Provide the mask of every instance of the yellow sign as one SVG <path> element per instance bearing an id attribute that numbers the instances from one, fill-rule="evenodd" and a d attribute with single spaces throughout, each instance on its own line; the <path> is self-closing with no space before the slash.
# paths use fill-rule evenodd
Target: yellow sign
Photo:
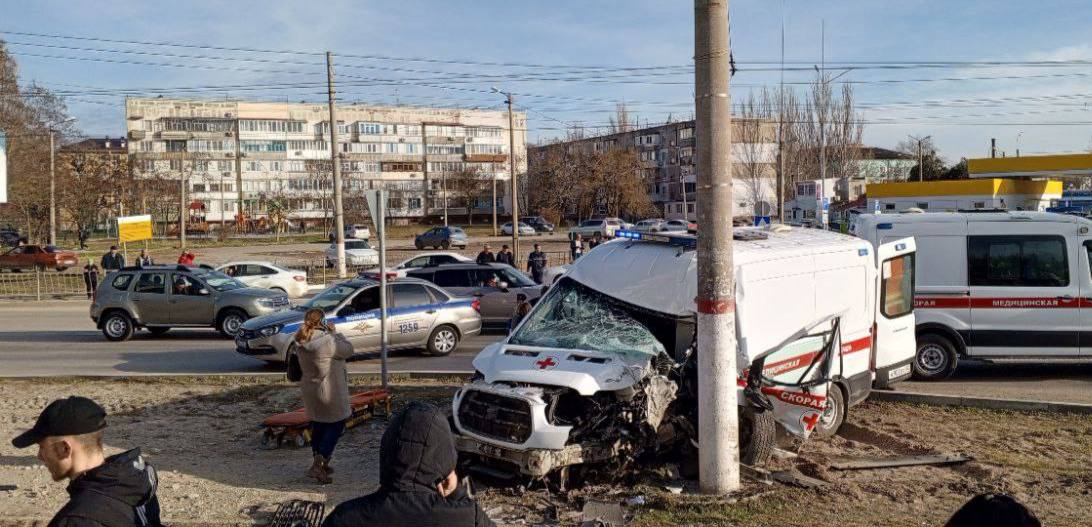
<path id="1" fill-rule="evenodd" d="M 118 237 L 120 242 L 131 242 L 152 239 L 152 220 L 150 215 L 135 216 L 118 217 Z"/>

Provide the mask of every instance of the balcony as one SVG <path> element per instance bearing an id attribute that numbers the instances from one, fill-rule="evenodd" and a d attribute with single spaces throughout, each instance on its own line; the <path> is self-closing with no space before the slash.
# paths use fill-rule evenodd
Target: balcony
<path id="1" fill-rule="evenodd" d="M 485 163 L 490 162 L 495 163 L 508 161 L 508 154 L 464 154 L 464 161 L 474 163 Z M 432 157 L 430 154 L 430 160 Z"/>

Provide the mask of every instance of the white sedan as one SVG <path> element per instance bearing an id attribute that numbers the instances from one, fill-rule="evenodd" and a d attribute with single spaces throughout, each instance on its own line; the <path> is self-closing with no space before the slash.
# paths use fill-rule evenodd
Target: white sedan
<path id="1" fill-rule="evenodd" d="M 394 275 L 398 277 L 405 277 L 408 271 L 419 268 L 430 267 L 453 263 L 473 263 L 475 259 L 453 252 L 428 252 L 406 260 L 387 270 L 388 276 Z M 380 268 L 377 267 L 366 270 L 370 273 L 378 273 Z"/>
<path id="2" fill-rule="evenodd" d="M 376 266 L 379 262 L 379 252 L 372 248 L 367 240 L 353 239 L 347 239 L 345 242 L 345 255 L 346 265 L 353 266 Z M 329 245 L 325 252 L 325 258 L 328 266 L 335 266 L 337 263 L 337 243 Z"/>
<path id="3" fill-rule="evenodd" d="M 235 278 L 249 286 L 270 289 L 279 290 L 294 298 L 305 296 L 308 291 L 307 275 L 304 271 L 288 269 L 265 261 L 235 261 L 220 266 L 215 269 Z"/>
<path id="4" fill-rule="evenodd" d="M 531 236 L 537 234 L 534 228 L 527 224 L 521 221 L 519 224 L 519 234 L 522 236 Z M 513 233 L 512 228 L 512 222 L 505 222 L 501 228 L 501 234 L 506 235 L 510 235 Z"/>

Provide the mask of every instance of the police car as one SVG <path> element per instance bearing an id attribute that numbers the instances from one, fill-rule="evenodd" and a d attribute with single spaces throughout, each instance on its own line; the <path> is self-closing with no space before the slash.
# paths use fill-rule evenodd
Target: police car
<path id="1" fill-rule="evenodd" d="M 326 319 L 353 344 L 355 353 L 375 352 L 381 348 L 379 280 L 363 276 L 333 285 L 302 305 L 277 313 L 248 320 L 236 338 L 236 352 L 269 362 L 284 362 L 294 345 L 293 338 L 309 308 L 319 308 L 327 314 Z M 458 297 L 426 281 L 410 278 L 389 279 L 387 299 L 388 350 L 424 348 L 428 354 L 438 356 L 448 355 L 457 348 L 461 338 L 479 333 L 481 329 L 480 303 L 477 299 Z"/>
<path id="2" fill-rule="evenodd" d="M 696 309 L 696 236 L 619 231 L 616 238 L 576 260 L 505 340 L 486 347 L 473 361 L 476 374 L 455 395 L 452 405 L 457 442 L 466 469 L 508 467 L 516 476 L 537 478 L 574 476 L 583 469 L 617 474 L 619 467 L 670 454 L 695 461 L 698 398 Z M 776 426 L 804 439 L 813 432 L 826 437 L 837 432 L 851 406 L 866 399 L 874 385 L 884 387 L 908 377 L 914 352 L 913 239 L 899 240 L 873 249 L 868 242 L 838 233 L 781 226 L 736 229 L 734 250 L 739 402 L 742 462 L 761 465 L 770 455 Z"/>

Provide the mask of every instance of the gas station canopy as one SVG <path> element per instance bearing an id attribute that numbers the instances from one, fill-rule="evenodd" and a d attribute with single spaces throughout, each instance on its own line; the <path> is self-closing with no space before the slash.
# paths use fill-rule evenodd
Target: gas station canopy
<path id="1" fill-rule="evenodd" d="M 967 159 L 967 165 L 970 178 L 1008 178 L 1012 177 L 1031 178 L 1050 178 L 1088 176 L 1092 176 L 1092 154 L 1068 154 L 1058 155 L 988 158 Z"/>

